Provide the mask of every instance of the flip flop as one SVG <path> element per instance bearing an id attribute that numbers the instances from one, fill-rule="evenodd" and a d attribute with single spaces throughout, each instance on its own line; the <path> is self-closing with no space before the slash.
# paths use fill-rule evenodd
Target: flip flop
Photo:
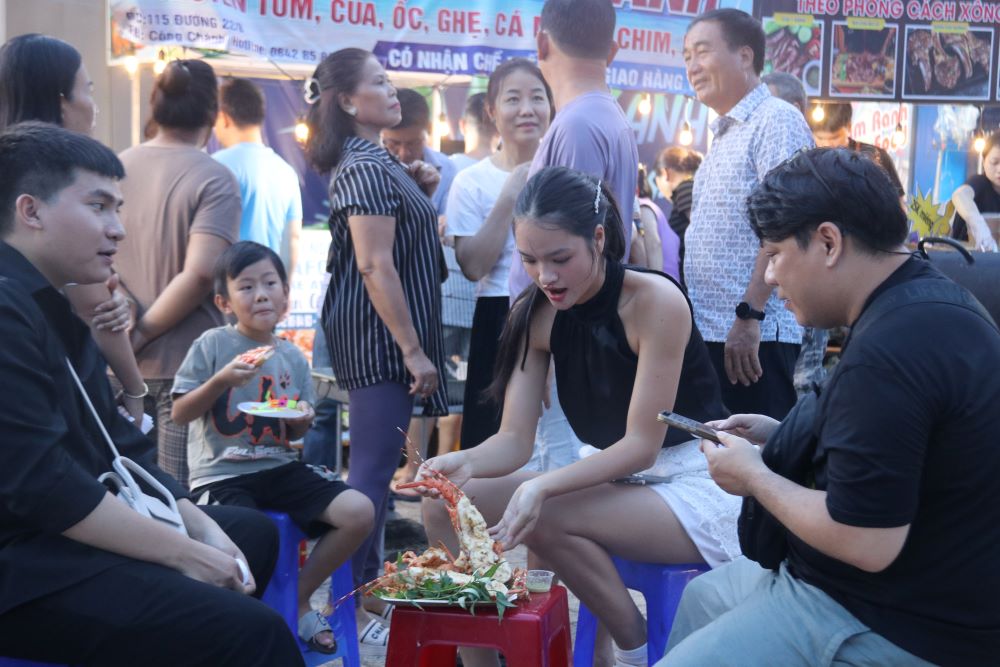
<path id="1" fill-rule="evenodd" d="M 359 635 L 359 646 L 362 656 L 373 657 L 385 656 L 389 637 L 389 629 L 382 625 L 379 620 L 371 619 L 366 625 Z"/>
<path id="2" fill-rule="evenodd" d="M 328 654 L 332 654 L 336 652 L 337 648 L 337 643 L 334 637 L 333 643 L 329 646 L 319 642 L 315 637 L 320 633 L 326 631 L 332 634 L 332 630 L 326 618 L 316 610 L 311 610 L 303 615 L 298 622 L 298 636 L 310 649 L 319 653 Z"/>

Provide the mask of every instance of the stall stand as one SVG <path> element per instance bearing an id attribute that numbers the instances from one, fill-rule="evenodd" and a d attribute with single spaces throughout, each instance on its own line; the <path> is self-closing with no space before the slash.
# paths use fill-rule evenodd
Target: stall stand
<path id="1" fill-rule="evenodd" d="M 293 337 L 309 351 L 312 331 L 326 284 L 325 268 L 329 234 L 321 228 L 327 217 L 327 182 L 308 167 L 294 132 L 306 109 L 300 83 L 329 52 L 344 47 L 365 47 L 381 59 L 399 86 L 414 87 L 428 95 L 434 118 L 433 139 L 436 146 L 445 138 L 457 138 L 458 121 L 468 92 L 484 89 L 487 75 L 508 57 L 535 57 L 535 37 L 543 0 L 482 0 L 472 4 L 450 0 L 227 0 L 210 3 L 191 0 L 108 0 L 109 65 L 125 67 L 132 75 L 132 142 L 140 141 L 143 96 L 139 86 L 142 68 L 160 68 L 176 56 L 209 58 L 218 73 L 252 77 L 263 87 L 267 98 L 266 141 L 299 172 L 303 188 L 304 225 L 299 266 L 292 279 L 291 311 L 281 326 L 295 332 Z M 615 38 L 620 50 L 608 73 L 608 81 L 634 125 L 642 163 L 652 166 L 659 151 L 686 129 L 694 146 L 706 146 L 708 110 L 693 102 L 681 55 L 684 32 L 694 15 L 720 6 L 752 11 L 751 0 L 650 0 L 627 2 L 616 0 L 618 16 Z"/>
<path id="2" fill-rule="evenodd" d="M 996 128 L 996 120 L 989 120 L 984 108 L 999 101 L 997 66 L 1000 41 L 996 33 L 1000 20 L 1000 3 L 977 0 L 758 0 L 754 13 L 763 23 L 767 39 L 767 68 L 800 77 L 810 96 L 819 101 L 849 101 L 855 103 L 855 138 L 890 149 L 907 190 L 911 217 L 917 234 L 947 231 L 950 193 L 978 168 L 973 139 Z"/>

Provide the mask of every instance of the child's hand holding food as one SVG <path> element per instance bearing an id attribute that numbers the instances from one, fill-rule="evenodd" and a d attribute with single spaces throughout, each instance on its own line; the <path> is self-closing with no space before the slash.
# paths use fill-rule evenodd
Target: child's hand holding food
<path id="1" fill-rule="evenodd" d="M 241 387 L 246 385 L 257 373 L 259 367 L 243 360 L 242 355 L 235 358 L 220 370 L 216 375 L 218 381 L 226 387 Z"/>

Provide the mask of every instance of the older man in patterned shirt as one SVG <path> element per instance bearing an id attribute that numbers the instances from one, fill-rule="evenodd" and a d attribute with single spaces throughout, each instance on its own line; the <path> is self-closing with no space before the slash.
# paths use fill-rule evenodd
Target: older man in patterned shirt
<path id="1" fill-rule="evenodd" d="M 814 146 L 812 135 L 800 111 L 772 95 L 759 78 L 764 63 L 765 37 L 759 22 L 740 10 L 724 9 L 705 13 L 692 22 L 685 37 L 683 52 L 688 78 L 700 102 L 712 108 L 719 116 L 711 125 L 715 139 L 695 178 L 691 222 L 685 236 L 684 272 L 698 327 L 705 339 L 722 384 L 724 402 L 732 412 L 765 414 L 781 420 L 796 401 L 793 373 L 803 331 L 763 280 L 767 261 L 749 223 L 745 199 L 769 171 L 802 148 Z"/>

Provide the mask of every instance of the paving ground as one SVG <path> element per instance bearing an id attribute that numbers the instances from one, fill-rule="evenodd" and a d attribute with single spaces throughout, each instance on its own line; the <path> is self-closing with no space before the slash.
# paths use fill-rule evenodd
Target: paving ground
<path id="1" fill-rule="evenodd" d="M 420 520 L 419 503 L 412 503 L 396 502 L 396 512 L 389 519 L 396 518 L 408 519 L 419 522 Z M 506 553 L 508 559 L 514 567 L 524 567 L 526 563 L 526 550 L 523 546 Z M 569 598 L 569 609 L 572 632 L 575 640 L 576 620 L 579 602 L 571 592 Z M 362 659 L 362 667 L 384 667 L 384 658 L 375 658 L 367 657 Z M 326 600 L 326 592 L 321 590 L 314 597 L 314 605 L 319 605 Z M 639 607 L 645 614 L 645 606 L 641 596 L 633 593 Z M 332 667 L 341 665 L 340 659 L 328 663 L 323 667 Z"/>

